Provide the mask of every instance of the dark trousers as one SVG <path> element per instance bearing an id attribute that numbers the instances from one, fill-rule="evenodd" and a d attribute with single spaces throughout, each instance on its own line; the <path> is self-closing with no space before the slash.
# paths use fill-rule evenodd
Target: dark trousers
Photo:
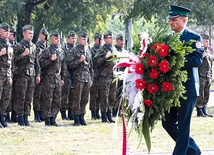
<path id="1" fill-rule="evenodd" d="M 176 143 L 173 153 L 173 155 L 196 155 L 200 153 L 201 152 L 199 148 L 193 139 L 189 136 L 190 134 L 190 124 L 192 112 L 195 104 L 196 98 L 197 97 L 189 97 L 185 100 L 180 98 L 180 102 L 181 106 L 179 107 L 173 107 L 171 108 L 169 113 L 165 113 L 165 122 L 163 119 L 162 123 L 163 127 L 168 133 L 171 137 Z"/>

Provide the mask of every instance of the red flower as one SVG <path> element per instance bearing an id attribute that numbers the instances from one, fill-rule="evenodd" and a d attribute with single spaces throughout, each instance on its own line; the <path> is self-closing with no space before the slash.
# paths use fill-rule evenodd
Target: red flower
<path id="1" fill-rule="evenodd" d="M 139 63 L 137 64 L 136 65 L 135 72 L 138 74 L 143 74 L 144 70 L 142 69 L 144 68 L 143 64 Z"/>
<path id="2" fill-rule="evenodd" d="M 140 90 L 141 90 L 146 88 L 146 84 L 145 86 L 146 82 L 146 81 L 141 79 L 137 79 L 135 80 L 136 88 Z"/>
<path id="3" fill-rule="evenodd" d="M 153 47 L 152 45 L 152 48 L 155 52 L 156 50 L 158 54 L 162 57 L 166 57 L 168 54 L 169 47 L 165 44 L 157 44 L 159 43 L 155 44 Z"/>
<path id="4" fill-rule="evenodd" d="M 159 68 L 162 73 L 165 73 L 169 71 L 169 65 L 168 61 L 164 60 L 159 63 Z"/>
<path id="5" fill-rule="evenodd" d="M 158 86 L 155 84 L 148 84 L 148 90 L 150 94 L 158 92 Z"/>
<path id="6" fill-rule="evenodd" d="M 155 67 L 158 63 L 158 58 L 155 56 L 151 55 L 148 60 L 148 64 L 152 67 Z"/>
<path id="7" fill-rule="evenodd" d="M 144 100 L 144 104 L 147 106 L 150 106 L 154 103 L 150 100 Z"/>
<path id="8" fill-rule="evenodd" d="M 173 90 L 173 85 L 171 83 L 167 82 L 163 82 L 162 85 L 162 87 L 165 93 L 166 92 Z"/>
<path id="9" fill-rule="evenodd" d="M 159 78 L 158 77 L 158 72 L 154 69 L 152 69 L 150 73 L 150 78 L 155 79 Z"/>

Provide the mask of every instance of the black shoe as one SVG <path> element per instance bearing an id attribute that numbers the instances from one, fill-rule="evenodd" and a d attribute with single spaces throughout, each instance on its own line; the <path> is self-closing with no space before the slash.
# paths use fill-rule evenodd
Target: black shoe
<path id="1" fill-rule="evenodd" d="M 115 123 L 115 122 L 112 118 L 112 112 L 109 110 L 108 109 L 107 115 L 108 121 L 111 123 Z"/>
<path id="2" fill-rule="evenodd" d="M 66 111 L 62 111 L 61 114 L 62 121 L 63 120 L 67 120 L 68 118 L 66 116 Z"/>
<path id="3" fill-rule="evenodd" d="M 51 117 L 50 120 L 51 121 L 50 125 L 55 126 L 57 127 L 58 125 L 56 122 L 54 117 Z"/>
<path id="4" fill-rule="evenodd" d="M 85 120 L 84 119 L 84 114 L 80 114 L 82 115 L 79 115 L 80 123 L 81 125 L 86 126 L 87 124 Z"/>
<path id="5" fill-rule="evenodd" d="M 80 124 L 79 115 L 74 115 L 74 126 L 80 126 Z"/>
<path id="6" fill-rule="evenodd" d="M 45 126 L 50 126 L 51 125 L 50 118 L 51 117 L 47 117 L 46 119 L 45 117 Z"/>
<path id="7" fill-rule="evenodd" d="M 96 110 L 92 110 L 94 111 L 91 111 L 91 118 L 92 120 L 96 120 L 97 119 L 96 114 Z"/>
<path id="8" fill-rule="evenodd" d="M 107 112 L 101 112 L 102 122 L 105 123 L 109 123 L 107 117 Z"/>
<path id="9" fill-rule="evenodd" d="M 97 109 L 96 112 L 96 118 L 98 119 L 102 118 L 101 117 L 99 113 L 99 109 Z"/>
<path id="10" fill-rule="evenodd" d="M 74 120 L 74 115 L 72 114 L 72 110 L 68 110 L 68 119 L 70 120 Z"/>
<path id="11" fill-rule="evenodd" d="M 8 126 L 6 121 L 5 120 L 5 116 L 1 115 L 0 116 L 0 120 L 1 124 L 3 127 L 7 127 Z"/>
<path id="12" fill-rule="evenodd" d="M 203 107 L 202 109 L 202 113 L 203 112 L 205 116 L 209 117 L 213 117 L 213 115 L 207 113 L 206 108 L 207 107 Z"/>
<path id="13" fill-rule="evenodd" d="M 34 122 L 41 122 L 40 115 L 39 111 L 38 110 L 34 110 Z"/>
<path id="14" fill-rule="evenodd" d="M 24 122 L 25 126 L 30 126 L 30 124 L 28 120 L 28 115 L 26 114 L 22 117 L 24 117 Z"/>
<path id="15" fill-rule="evenodd" d="M 17 114 L 13 109 L 11 116 L 11 122 L 16 122 L 14 123 L 18 122 L 18 118 Z"/>
<path id="16" fill-rule="evenodd" d="M 196 108 L 197 110 L 197 117 L 205 117 L 207 116 L 203 113 L 202 108 Z"/>
<path id="17" fill-rule="evenodd" d="M 23 126 L 25 126 L 24 118 L 23 114 L 22 116 L 18 116 L 18 125 Z"/>
<path id="18" fill-rule="evenodd" d="M 5 116 L 5 120 L 7 123 L 11 123 L 10 114 L 8 112 L 6 118 Z"/>

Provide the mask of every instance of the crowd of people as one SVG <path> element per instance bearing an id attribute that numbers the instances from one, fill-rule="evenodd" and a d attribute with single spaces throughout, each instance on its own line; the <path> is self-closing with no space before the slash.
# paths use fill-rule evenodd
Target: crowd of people
<path id="1" fill-rule="evenodd" d="M 113 58 L 116 52 L 123 52 L 124 40 L 123 35 L 120 34 L 116 36 L 116 45 L 114 45 L 114 37 L 112 31 L 106 31 L 103 36 L 99 33 L 94 33 L 94 46 L 90 48 L 86 46 L 88 37 L 86 32 L 80 31 L 76 33 L 72 30 L 68 32 L 66 43 L 61 44 L 59 31 L 53 30 L 49 34 L 46 28 L 41 29 L 38 37 L 38 41 L 34 44 L 32 41 L 34 33 L 34 28 L 31 24 L 23 26 L 23 39 L 17 43 L 15 41 L 15 30 L 6 23 L 0 23 L 0 74 L 1 78 L 0 83 L 0 127 L 7 127 L 9 122 L 17 122 L 21 126 L 30 126 L 28 118 L 31 112 L 31 105 L 33 105 L 34 117 L 34 122 L 40 122 L 44 121 L 46 126 L 57 126 L 56 117 L 60 111 L 62 120 L 74 120 L 74 126 L 86 125 L 85 116 L 87 102 L 91 112 L 91 118 L 95 120 L 101 119 L 102 122 L 114 123 L 112 116 L 117 94 L 117 82 L 113 82 L 115 75 L 115 71 L 113 68 L 116 62 Z M 48 35 L 50 44 L 51 45 L 47 45 Z"/>

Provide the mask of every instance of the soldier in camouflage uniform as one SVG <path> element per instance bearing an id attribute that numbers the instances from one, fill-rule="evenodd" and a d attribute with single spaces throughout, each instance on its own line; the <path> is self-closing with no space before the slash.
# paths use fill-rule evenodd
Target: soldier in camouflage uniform
<path id="1" fill-rule="evenodd" d="M 56 124 L 56 119 L 57 115 L 60 110 L 61 100 L 61 88 L 64 84 L 64 79 L 66 75 L 66 65 L 64 59 L 64 52 L 60 47 L 60 39 L 59 32 L 54 30 L 50 32 L 50 39 L 51 45 L 47 48 L 44 51 L 41 56 L 40 61 L 39 61 L 41 66 L 42 72 L 41 76 L 42 78 L 41 82 L 42 94 L 43 109 L 45 120 L 45 125 L 48 126 L 52 125 L 54 126 L 58 126 L 57 122 Z"/>
<path id="2" fill-rule="evenodd" d="M 99 85 L 99 97 L 101 106 L 102 122 L 107 122 L 114 123 L 114 121 L 112 118 L 112 112 L 116 97 L 116 86 L 117 88 L 115 81 L 114 83 L 112 82 L 115 77 L 113 68 L 116 63 L 115 62 L 110 60 L 112 57 L 112 53 L 113 55 L 116 51 L 115 47 L 111 45 L 113 44 L 113 40 L 114 39 L 111 31 L 106 31 L 104 34 L 104 39 L 105 43 L 104 45 L 100 47 L 99 52 L 97 52 L 94 58 L 94 65 L 98 65 L 99 67 Z"/>
<path id="3" fill-rule="evenodd" d="M 8 39 L 9 35 L 9 25 L 6 23 L 1 23 L 0 26 L 0 78 L 1 76 L 0 85 L 0 127 L 7 127 L 7 123 L 5 120 L 6 114 L 7 116 L 6 110 L 11 100 L 12 82 L 12 74 L 11 70 L 12 64 L 13 54 L 13 50 L 9 43 Z"/>
<path id="4" fill-rule="evenodd" d="M 72 107 L 71 100 L 72 96 L 69 96 L 70 92 L 70 88 L 71 89 L 73 88 L 72 73 L 73 75 L 72 69 L 68 69 L 67 67 L 67 75 L 64 80 L 65 83 L 62 88 L 62 97 L 61 106 L 60 110 L 62 119 L 65 120 L 67 119 L 72 120 L 74 119 L 74 117 L 72 113 Z M 67 43 L 65 43 L 63 47 L 62 47 L 65 53 L 65 60 L 68 52 L 72 52 L 72 48 L 73 48 L 76 42 L 76 36 L 75 32 L 71 30 L 68 34 Z M 68 110 L 68 119 L 66 116 L 66 110 Z"/>
<path id="5" fill-rule="evenodd" d="M 44 118 L 42 109 L 41 94 L 41 83 L 40 83 L 36 85 L 34 92 L 33 106 L 34 114 L 34 120 L 35 122 L 39 122 L 44 121 Z M 47 49 L 47 43 L 48 31 L 44 28 L 43 27 L 40 31 L 39 35 L 39 39 L 36 43 L 35 46 L 36 44 L 36 54 L 37 54 L 39 58 L 46 47 Z"/>
<path id="6" fill-rule="evenodd" d="M 94 77 L 93 78 L 93 84 L 90 90 L 90 103 L 89 108 L 91 111 L 91 118 L 95 120 L 100 118 L 99 111 L 100 106 L 99 103 L 98 91 L 99 85 L 99 70 L 98 66 L 97 66 L 93 64 Z M 90 49 L 92 59 L 98 51 L 100 47 L 102 44 L 102 37 L 100 33 L 95 33 L 94 38 L 94 46 L 91 48 Z"/>
<path id="7" fill-rule="evenodd" d="M 14 60 L 16 68 L 15 70 L 14 77 L 14 101 L 14 109 L 18 115 L 18 124 L 21 126 L 29 126 L 28 116 L 30 115 L 31 107 L 31 103 L 33 100 L 33 96 L 35 85 L 35 79 L 37 84 L 40 82 L 40 69 L 38 61 L 38 58 L 36 54 L 36 45 L 31 42 L 33 38 L 33 31 L 34 27 L 31 25 L 26 25 L 22 28 L 23 30 L 23 34 L 24 38 L 14 47 Z"/>
<path id="8" fill-rule="evenodd" d="M 85 121 L 84 116 L 86 112 L 85 108 L 87 104 L 89 99 L 90 87 L 92 84 L 93 70 L 92 66 L 93 67 L 92 61 L 89 50 L 85 51 L 85 47 L 87 43 L 87 34 L 84 32 L 79 32 L 78 35 L 78 45 L 76 46 L 68 53 L 66 61 L 67 62 L 67 66 L 69 69 L 73 69 L 73 77 L 74 87 L 71 91 L 72 101 L 72 109 L 74 116 L 74 125 L 77 126 L 82 125 L 86 125 Z"/>
<path id="9" fill-rule="evenodd" d="M 199 68 L 199 73 L 200 87 L 199 92 L 200 90 L 200 96 L 197 97 L 196 104 L 195 106 L 197 110 L 197 116 L 200 117 L 213 117 L 213 116 L 207 113 L 206 108 L 207 104 L 209 100 L 210 93 L 210 89 L 212 78 L 212 68 L 214 57 L 213 53 L 208 49 L 209 43 L 209 36 L 205 34 L 200 35 L 202 36 L 205 50 L 203 56 L 203 61 L 200 67 Z"/>

